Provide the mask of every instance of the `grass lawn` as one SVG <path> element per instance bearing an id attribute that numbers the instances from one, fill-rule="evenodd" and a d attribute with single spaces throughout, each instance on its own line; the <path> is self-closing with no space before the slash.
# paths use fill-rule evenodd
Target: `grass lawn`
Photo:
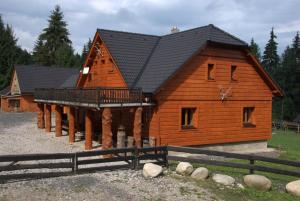
<path id="1" fill-rule="evenodd" d="M 293 196 L 285 192 L 285 185 L 291 181 L 297 180 L 300 178 L 294 177 L 274 174 L 270 173 L 260 172 L 257 171 L 256 174 L 264 175 L 272 181 L 272 190 L 267 192 L 262 192 L 249 188 L 242 189 L 232 188 L 227 188 L 216 184 L 210 179 L 200 182 L 196 182 L 196 184 L 204 188 L 208 189 L 215 194 L 220 198 L 226 201 L 233 201 L 237 200 L 250 201 L 300 201 L 300 197 Z M 290 131 L 285 133 L 285 132 L 277 130 L 278 131 L 273 131 L 273 138 L 268 142 L 268 146 L 281 150 L 280 158 L 290 160 L 296 161 L 300 161 L 300 135 Z M 237 169 L 228 167 L 221 167 L 209 165 L 197 164 L 193 164 L 194 168 L 202 166 L 206 167 L 213 173 L 218 173 L 230 175 L 236 179 L 236 181 L 243 184 L 243 176 L 248 175 L 248 170 Z M 288 167 L 284 165 L 278 165 L 265 162 L 256 162 L 256 164 L 284 169 L 288 169 L 300 171 L 300 168 Z M 248 163 L 248 161 L 237 160 L 233 160 L 233 162 L 244 163 Z M 176 163 L 171 164 L 171 169 L 175 170 L 176 166 Z M 190 178 L 183 178 L 187 180 L 190 180 Z"/>

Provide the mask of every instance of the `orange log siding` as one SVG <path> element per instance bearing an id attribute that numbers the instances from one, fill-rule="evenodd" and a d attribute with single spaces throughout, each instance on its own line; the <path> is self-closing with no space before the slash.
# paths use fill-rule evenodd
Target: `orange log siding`
<path id="1" fill-rule="evenodd" d="M 33 95 L 29 94 L 28 95 L 24 95 L 12 97 L 8 97 L 4 96 L 1 98 L 1 110 L 5 112 L 13 112 L 15 111 L 14 108 L 10 108 L 9 105 L 9 100 L 19 100 L 20 102 L 20 107 L 17 112 L 37 112 L 38 110 L 38 108 L 37 103 L 34 102 L 34 98 Z"/>
<path id="2" fill-rule="evenodd" d="M 252 63 L 243 51 L 209 46 L 202 52 L 187 63 L 177 74 L 167 81 L 156 95 L 158 102 L 157 108 L 152 117 L 150 124 L 150 135 L 157 137 L 158 144 L 181 145 L 181 146 L 224 143 L 231 142 L 266 140 L 271 138 L 272 92 L 255 69 Z M 188 107 L 197 109 L 194 115 L 196 123 L 194 129 L 181 129 L 181 108 Z M 243 107 L 255 107 L 254 115 L 256 127 L 252 128 L 245 128 L 243 125 Z M 223 102 L 220 99 L 220 90 L 223 86 L 226 90 L 231 87 L 232 96 Z M 215 64 L 215 80 L 211 81 L 207 79 L 207 68 L 208 64 Z M 237 81 L 231 81 L 231 65 L 237 65 L 236 73 Z"/>

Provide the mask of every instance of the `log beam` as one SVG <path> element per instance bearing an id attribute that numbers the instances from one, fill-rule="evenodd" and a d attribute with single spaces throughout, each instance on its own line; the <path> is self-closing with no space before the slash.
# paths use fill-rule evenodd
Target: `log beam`
<path id="1" fill-rule="evenodd" d="M 91 150 L 92 148 L 92 115 L 90 110 L 86 110 L 85 117 L 85 150 Z"/>
<path id="2" fill-rule="evenodd" d="M 45 131 L 47 132 L 51 132 L 51 105 L 46 104 L 48 105 L 45 106 Z"/>
<path id="3" fill-rule="evenodd" d="M 58 105 L 55 105 L 55 124 L 56 122 L 55 129 L 56 137 L 61 137 L 62 135 L 62 107 Z"/>
<path id="4" fill-rule="evenodd" d="M 104 108 L 102 115 L 102 148 L 103 150 L 112 148 L 112 135 L 111 128 L 112 118 L 111 109 L 109 108 Z"/>
<path id="5" fill-rule="evenodd" d="M 134 122 L 133 135 L 135 143 L 135 146 L 139 148 L 141 147 L 141 143 L 142 129 L 142 107 L 138 107 L 135 112 Z"/>
<path id="6" fill-rule="evenodd" d="M 44 104 L 40 103 L 37 104 L 38 109 L 37 114 L 37 126 L 40 130 L 41 129 L 45 128 L 44 111 Z"/>
<path id="7" fill-rule="evenodd" d="M 69 107 L 68 119 L 69 125 L 69 144 L 73 144 L 75 141 L 75 108 L 71 107 Z"/>

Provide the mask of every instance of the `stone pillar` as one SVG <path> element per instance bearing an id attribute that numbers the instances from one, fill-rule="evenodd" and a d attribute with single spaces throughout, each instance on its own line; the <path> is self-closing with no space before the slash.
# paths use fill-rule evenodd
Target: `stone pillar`
<path id="1" fill-rule="evenodd" d="M 58 105 L 56 105 L 55 108 L 55 129 L 56 137 L 61 137 L 62 135 L 62 107 Z"/>
<path id="2" fill-rule="evenodd" d="M 117 136 L 117 148 L 124 148 L 125 146 L 125 137 L 126 139 L 125 127 L 122 125 L 120 125 L 118 129 Z"/>
<path id="3" fill-rule="evenodd" d="M 112 118 L 111 109 L 109 108 L 104 108 L 102 115 L 102 148 L 103 150 L 112 148 L 112 135 L 111 128 Z"/>
<path id="4" fill-rule="evenodd" d="M 38 106 L 37 119 L 37 126 L 40 130 L 41 129 L 45 128 L 44 111 L 44 104 L 40 103 L 38 103 L 37 106 Z"/>
<path id="5" fill-rule="evenodd" d="M 46 104 L 48 105 L 45 106 L 45 131 L 47 132 L 51 132 L 51 105 Z"/>
<path id="6" fill-rule="evenodd" d="M 71 107 L 69 107 L 68 119 L 69 125 L 69 143 L 72 144 L 75 142 L 75 108 Z"/>
<path id="7" fill-rule="evenodd" d="M 149 138 L 149 146 L 152 147 L 156 146 L 156 138 L 151 136 Z"/>
<path id="8" fill-rule="evenodd" d="M 129 148 L 134 146 L 134 138 L 132 136 L 128 136 L 127 139 L 127 147 Z"/>
<path id="9" fill-rule="evenodd" d="M 91 112 L 90 110 L 86 110 L 85 115 L 85 150 L 91 150 L 92 148 L 92 117 Z"/>
<path id="10" fill-rule="evenodd" d="M 139 148 L 141 147 L 141 143 L 142 127 L 142 107 L 138 107 L 135 112 L 134 122 L 133 135 L 135 143 L 135 146 Z"/>

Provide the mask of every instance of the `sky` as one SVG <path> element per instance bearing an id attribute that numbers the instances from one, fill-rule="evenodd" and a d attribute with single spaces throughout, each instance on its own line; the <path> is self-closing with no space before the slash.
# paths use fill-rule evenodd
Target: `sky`
<path id="1" fill-rule="evenodd" d="M 249 43 L 252 37 L 259 45 L 263 53 L 266 42 L 268 41 L 271 28 L 274 27 L 277 38 L 279 53 L 283 52 L 284 48 L 291 43 L 297 31 L 300 31 L 300 0 L 62 0 L 0 0 L 0 13 L 4 21 L 13 27 L 15 35 L 18 39 L 18 43 L 21 47 L 31 51 L 38 36 L 47 25 L 50 13 L 56 5 L 60 6 L 64 14 L 64 18 L 68 25 L 68 27 L 75 51 L 81 53 L 84 43 L 93 38 L 97 28 L 100 28 L 158 35 L 163 35 L 168 34 L 173 26 L 177 26 L 180 30 L 184 30 L 201 26 L 212 24 L 228 32 Z"/>

